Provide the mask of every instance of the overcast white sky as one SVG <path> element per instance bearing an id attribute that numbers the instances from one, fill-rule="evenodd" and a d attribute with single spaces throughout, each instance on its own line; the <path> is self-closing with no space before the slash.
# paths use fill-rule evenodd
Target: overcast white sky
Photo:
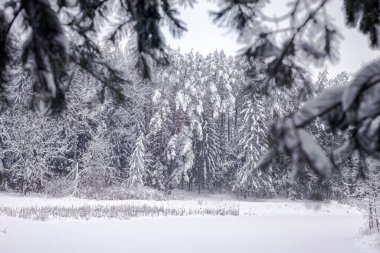
<path id="1" fill-rule="evenodd" d="M 237 38 L 236 34 L 232 34 L 225 29 L 218 27 L 212 23 L 208 13 L 211 10 L 216 10 L 217 5 L 213 2 L 205 0 L 198 0 L 198 3 L 192 8 L 183 9 L 180 16 L 187 24 L 188 31 L 179 39 L 174 39 L 165 31 L 167 42 L 172 48 L 181 50 L 181 52 L 197 51 L 203 54 L 211 53 L 216 49 L 220 50 L 223 49 L 227 55 L 234 55 L 243 45 L 237 43 Z M 344 37 L 340 47 L 340 61 L 333 65 L 328 63 L 326 66 L 319 68 L 310 68 L 314 75 L 327 68 L 331 77 L 342 71 L 350 73 L 355 73 L 363 64 L 380 56 L 380 51 L 370 49 L 368 39 L 355 29 L 349 29 L 344 26 L 344 17 L 341 8 L 342 1 L 334 0 L 328 5 L 328 12 L 335 20 L 335 24 L 339 27 L 341 32 Z M 264 10 L 267 14 L 280 16 L 288 10 L 284 5 L 291 1 L 283 0 L 272 0 L 270 4 Z"/>

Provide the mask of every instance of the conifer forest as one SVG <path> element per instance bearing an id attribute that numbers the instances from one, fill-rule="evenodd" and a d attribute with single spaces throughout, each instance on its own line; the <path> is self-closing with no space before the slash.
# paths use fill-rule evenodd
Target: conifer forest
<path id="1" fill-rule="evenodd" d="M 374 253 L 380 249 L 380 1 L 376 0 L 271 0 L 0 0 L 0 253 L 90 252 L 197 252 L 220 253 L 235 252 L 250 253 L 347 252 Z"/>

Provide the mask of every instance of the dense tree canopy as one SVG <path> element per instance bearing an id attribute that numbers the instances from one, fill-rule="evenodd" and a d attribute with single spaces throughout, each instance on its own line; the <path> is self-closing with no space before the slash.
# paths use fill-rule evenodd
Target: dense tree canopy
<path id="1" fill-rule="evenodd" d="M 244 88 L 247 78 L 245 71 L 249 66 L 244 57 L 228 57 L 221 51 L 205 56 L 194 54 L 182 55 L 178 52 L 169 51 L 171 65 L 164 67 L 155 64 L 152 68 L 152 80 L 145 80 L 146 85 L 140 85 L 143 80 L 134 65 L 130 65 L 130 56 L 112 48 L 108 48 L 114 66 L 124 67 L 124 75 L 135 83 L 128 87 L 128 106 L 115 107 L 112 95 L 106 92 L 103 105 L 93 101 L 98 95 L 90 87 L 102 87 L 93 76 L 73 63 L 70 68 L 74 75 L 66 97 L 68 107 L 61 114 L 38 118 L 29 108 L 30 99 L 27 95 L 33 85 L 28 75 L 20 65 L 11 70 L 20 77 L 13 80 L 5 90 L 11 104 L 0 116 L 0 141 L 2 168 L 0 172 L 0 188 L 22 192 L 43 191 L 53 194 L 72 194 L 78 196 L 87 196 L 93 191 L 106 191 L 110 189 L 129 189 L 148 187 L 168 192 L 175 188 L 202 191 L 218 191 L 231 190 L 238 194 L 261 197 L 284 196 L 295 198 L 311 198 L 318 196 L 337 199 L 352 193 L 345 187 L 341 187 L 343 181 L 356 182 L 355 174 L 348 173 L 346 167 L 342 172 L 343 178 L 336 174 L 328 181 L 321 182 L 314 174 L 307 170 L 296 178 L 292 185 L 289 180 L 286 157 L 274 160 L 271 166 L 272 173 L 265 173 L 256 168 L 257 163 L 270 146 L 268 128 L 277 117 L 289 115 L 302 104 L 296 99 L 302 91 L 302 78 L 298 79 L 290 92 L 282 92 L 275 96 L 255 96 Z M 327 126 L 322 122 L 314 122 L 309 129 L 326 149 L 341 144 L 346 136 L 335 137 L 331 134 L 324 134 L 323 129 Z M 314 86 L 313 96 L 328 86 L 344 85 L 347 81 L 346 75 L 342 74 L 333 79 L 328 79 L 325 71 Z M 257 72 L 264 67 L 263 63 L 256 62 Z M 344 157 L 340 156 L 343 165 L 347 164 Z"/>

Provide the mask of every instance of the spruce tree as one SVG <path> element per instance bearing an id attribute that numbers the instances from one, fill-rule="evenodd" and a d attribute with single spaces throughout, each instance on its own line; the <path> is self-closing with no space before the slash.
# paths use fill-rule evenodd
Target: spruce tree
<path id="1" fill-rule="evenodd" d="M 138 138 L 137 138 L 134 150 L 129 159 L 128 177 L 127 182 L 127 186 L 133 188 L 138 188 L 144 185 L 144 178 L 146 174 L 145 153 L 146 152 L 145 147 L 145 138 L 144 134 L 140 131 Z"/>

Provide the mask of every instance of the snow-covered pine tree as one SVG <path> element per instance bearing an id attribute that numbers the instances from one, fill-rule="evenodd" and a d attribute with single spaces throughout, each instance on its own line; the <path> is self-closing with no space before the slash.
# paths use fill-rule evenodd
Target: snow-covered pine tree
<path id="1" fill-rule="evenodd" d="M 138 137 L 136 141 L 134 150 L 129 159 L 128 178 L 126 182 L 127 182 L 127 186 L 131 188 L 139 188 L 143 186 L 144 184 L 144 179 L 146 175 L 145 152 L 146 152 L 145 147 L 145 137 L 143 132 L 139 130 L 139 134 Z"/>
<path id="2" fill-rule="evenodd" d="M 110 186 L 112 183 L 113 178 L 118 174 L 114 166 L 112 166 L 112 146 L 109 137 L 108 132 L 107 125 L 104 119 L 100 119 L 100 121 L 95 129 L 92 133 L 92 139 L 88 142 L 88 147 L 84 153 L 82 159 L 82 164 L 83 168 L 79 170 L 80 186 L 88 186 L 96 188 L 100 188 Z"/>
<path id="3" fill-rule="evenodd" d="M 151 168 L 150 170 L 147 170 L 147 177 L 148 177 L 147 181 L 149 181 L 150 186 L 156 189 L 161 190 L 165 190 L 165 182 L 166 180 L 164 175 L 165 175 L 166 168 L 162 163 L 159 158 L 160 157 L 154 157 L 154 159 L 152 163 Z"/>
<path id="4" fill-rule="evenodd" d="M 152 110 L 153 114 L 149 124 L 149 132 L 146 138 L 147 142 L 147 156 L 151 157 L 147 161 L 147 181 L 149 185 L 161 190 L 165 190 L 165 174 L 167 170 L 165 155 L 165 150 L 170 134 L 169 127 L 171 120 L 170 116 L 171 112 L 169 101 L 166 97 L 169 96 L 161 91 L 166 89 L 166 85 L 161 88 L 153 91 L 152 100 Z M 163 75 L 160 76 L 162 82 L 167 81 L 166 84 L 168 84 L 167 73 L 163 72 Z"/>
<path id="5" fill-rule="evenodd" d="M 239 131 L 240 135 L 239 148 L 240 146 L 240 152 L 235 181 L 233 185 L 233 191 L 240 192 L 245 196 L 247 194 L 252 193 L 258 196 L 263 195 L 268 195 L 271 190 L 270 178 L 261 171 L 256 169 L 256 165 L 260 158 L 268 149 L 268 140 L 267 131 L 270 120 L 269 108 L 266 102 L 265 98 L 255 97 L 251 94 L 245 96 L 244 108 L 241 112 L 241 123 Z"/>
<path id="6" fill-rule="evenodd" d="M 188 126 L 182 125 L 180 130 L 178 134 L 172 136 L 168 143 L 167 152 L 167 159 L 169 162 L 170 173 L 169 177 L 168 186 L 166 187 L 169 191 L 175 187 L 175 186 L 180 184 L 182 180 L 185 182 L 189 182 L 189 173 L 192 168 L 194 164 L 193 141 L 193 136 L 192 132 Z"/>
<path id="7" fill-rule="evenodd" d="M 199 110 L 198 112 L 201 117 L 197 117 L 196 120 L 201 122 L 198 138 L 194 138 L 194 153 L 196 157 L 192 175 L 192 182 L 197 183 L 198 193 L 203 189 L 207 189 L 212 190 L 219 183 L 217 174 L 219 170 L 221 153 L 219 132 L 218 123 L 220 102 L 219 95 L 214 83 L 212 81 L 214 77 L 213 71 L 211 71 L 213 58 L 211 54 L 204 58 L 198 57 L 197 63 L 198 64 L 198 72 L 197 85 L 203 94 L 195 99 L 199 100 Z"/>
<path id="8" fill-rule="evenodd" d="M 201 140 L 196 140 L 196 149 L 195 151 L 196 155 L 194 173 L 195 180 L 198 185 L 198 192 L 199 194 L 202 188 L 208 189 L 212 189 L 215 185 L 217 179 L 217 175 L 218 165 L 220 164 L 219 160 L 220 152 L 221 152 L 219 144 L 220 144 L 217 128 L 217 124 L 211 116 L 211 112 L 208 114 L 204 113 L 203 116 L 202 128 L 203 130 L 203 136 Z"/>

